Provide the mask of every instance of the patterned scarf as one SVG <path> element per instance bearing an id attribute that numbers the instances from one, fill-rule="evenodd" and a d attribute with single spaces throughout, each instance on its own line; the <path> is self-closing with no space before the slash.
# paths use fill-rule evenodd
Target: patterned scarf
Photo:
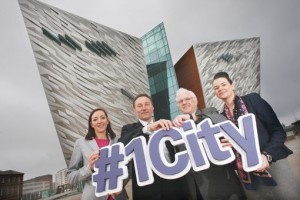
<path id="1" fill-rule="evenodd" d="M 243 170 L 241 156 L 234 148 L 233 150 L 234 152 L 236 157 L 235 162 L 235 167 L 246 189 L 251 190 L 256 190 L 259 184 L 262 185 L 272 186 L 276 186 L 277 184 L 276 182 L 268 171 L 266 170 L 263 172 L 247 172 Z M 224 114 L 226 118 L 230 120 L 238 127 L 238 123 L 237 120 L 239 117 L 248 113 L 248 111 L 241 97 L 236 95 L 234 101 L 234 105 L 233 114 L 232 116 L 229 110 L 229 109 L 225 104 L 224 109 Z"/>

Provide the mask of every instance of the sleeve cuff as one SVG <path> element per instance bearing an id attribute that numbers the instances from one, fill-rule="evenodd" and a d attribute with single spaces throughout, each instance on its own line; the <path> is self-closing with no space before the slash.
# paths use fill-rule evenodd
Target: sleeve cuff
<path id="1" fill-rule="evenodd" d="M 145 134 L 150 135 L 152 132 L 147 131 L 147 125 L 143 127 L 142 132 Z"/>
<path id="2" fill-rule="evenodd" d="M 142 128 L 142 132 L 145 134 L 148 134 L 147 130 L 147 126 L 145 126 Z"/>

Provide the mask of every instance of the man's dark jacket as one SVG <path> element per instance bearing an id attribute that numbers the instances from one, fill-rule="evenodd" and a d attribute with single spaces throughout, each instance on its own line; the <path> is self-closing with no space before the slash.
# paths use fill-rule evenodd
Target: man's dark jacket
<path id="1" fill-rule="evenodd" d="M 173 180 L 168 180 L 161 178 L 154 173 L 153 172 L 154 179 L 154 183 L 142 187 L 137 185 L 137 182 L 134 168 L 131 163 L 128 167 L 129 167 L 129 172 L 132 178 L 132 184 L 133 200 L 166 200 L 164 199 L 171 200 L 186 200 L 185 195 L 181 181 L 181 179 Z M 149 134 L 144 134 L 142 130 L 143 126 L 138 120 L 138 122 L 130 124 L 125 125 L 122 127 L 121 136 L 118 141 L 124 143 L 122 144 L 127 145 L 133 138 L 141 136 L 145 137 L 148 143 L 149 138 Z M 175 152 L 173 147 L 172 147 L 166 143 L 168 148 L 171 159 L 173 162 Z"/>

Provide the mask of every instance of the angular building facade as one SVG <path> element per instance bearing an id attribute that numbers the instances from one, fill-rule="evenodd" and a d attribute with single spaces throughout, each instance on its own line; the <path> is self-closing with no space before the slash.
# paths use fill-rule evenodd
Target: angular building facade
<path id="1" fill-rule="evenodd" d="M 219 110 L 221 110 L 223 105 L 222 101 L 215 97 L 212 87 L 212 81 L 214 74 L 220 71 L 224 71 L 228 73 L 236 85 L 235 89 L 237 94 L 242 95 L 252 92 L 260 92 L 260 38 L 250 38 L 244 39 L 236 40 L 194 44 L 181 58 L 178 62 L 174 65 L 179 87 L 185 88 L 193 91 L 196 95 L 198 99 L 198 108 L 215 107 Z"/>
<path id="2" fill-rule="evenodd" d="M 85 19 L 40 2 L 32 0 L 19 0 L 20 6 L 31 43 L 44 89 L 57 133 L 67 165 L 68 165 L 75 140 L 80 137 L 85 136 L 87 132 L 88 117 L 91 110 L 97 107 L 102 107 L 106 109 L 114 130 L 118 134 L 124 124 L 131 123 L 136 120 L 132 107 L 132 100 L 135 95 L 139 93 L 150 93 L 145 62 L 143 54 L 143 48 L 141 39 Z"/>
<path id="3" fill-rule="evenodd" d="M 167 39 L 165 28 L 163 23 L 160 23 L 142 37 L 145 59 L 147 67 L 148 76 L 150 89 L 154 104 L 155 109 L 154 112 L 155 118 L 158 119 L 164 118 L 165 119 L 172 119 L 178 115 L 179 113 L 175 99 L 176 92 L 178 88 L 176 77 Z"/>

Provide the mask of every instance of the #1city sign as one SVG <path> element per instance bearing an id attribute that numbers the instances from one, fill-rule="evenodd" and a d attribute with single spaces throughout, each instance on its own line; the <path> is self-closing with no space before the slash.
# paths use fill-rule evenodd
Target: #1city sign
<path id="1" fill-rule="evenodd" d="M 161 129 L 152 134 L 148 142 L 148 144 L 143 136 L 132 139 L 125 147 L 123 143 L 117 143 L 100 149 L 100 157 L 95 163 L 95 171 L 92 176 L 93 185 L 95 186 L 95 194 L 97 197 L 122 191 L 123 185 L 123 180 L 128 179 L 128 171 L 127 164 L 133 159 L 136 173 L 137 185 L 142 186 L 154 183 L 153 172 L 159 176 L 166 179 L 175 179 L 183 176 L 189 172 L 191 168 L 195 171 L 207 170 L 210 166 L 210 162 L 217 165 L 225 165 L 235 160 L 235 156 L 231 147 L 222 147 L 220 140 L 221 137 L 227 138 L 235 149 L 241 154 L 243 169 L 248 172 L 253 171 L 260 167 L 262 163 L 256 126 L 255 116 L 251 113 L 238 118 L 239 129 L 230 120 L 213 125 L 210 119 L 206 119 L 197 125 L 191 120 L 186 121 L 180 129 L 176 128 L 172 128 L 167 131 Z M 166 141 L 170 141 L 173 146 L 185 145 L 186 149 L 175 154 L 175 161 L 171 163 L 166 160 L 163 149 Z"/>

